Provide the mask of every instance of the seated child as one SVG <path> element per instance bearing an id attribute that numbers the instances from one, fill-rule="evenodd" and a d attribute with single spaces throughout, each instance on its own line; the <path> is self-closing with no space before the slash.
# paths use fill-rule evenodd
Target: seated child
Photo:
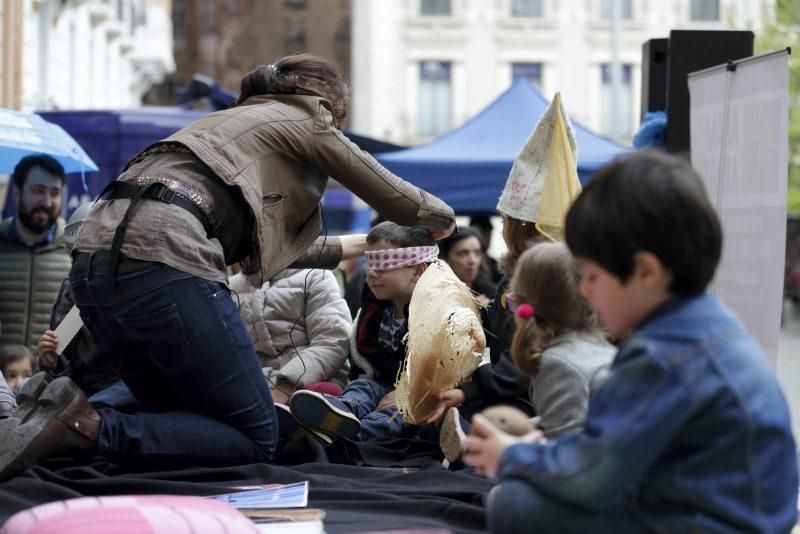
<path id="1" fill-rule="evenodd" d="M 109 360 L 101 353 L 88 328 L 82 327 L 60 355 L 55 352 L 58 342 L 55 331 L 58 326 L 75 305 L 74 298 L 68 277 L 65 277 L 52 307 L 50 317 L 50 328 L 43 333 L 38 344 L 38 371 L 44 371 L 53 379 L 63 376 L 68 376 L 89 396 L 104 390 L 119 380 L 118 363 Z M 90 211 L 92 204 L 87 202 L 75 210 L 64 230 L 63 243 L 67 253 L 71 254 L 79 229 Z"/>
<path id="2" fill-rule="evenodd" d="M 259 287 L 254 287 L 249 278 L 241 273 L 229 278 L 229 284 L 243 320 L 252 339 L 264 373 L 268 380 L 274 403 L 287 403 L 290 395 L 297 389 L 310 389 L 318 391 L 342 393 L 341 387 L 335 382 L 345 383 L 348 375 L 344 369 L 349 351 L 349 337 L 352 326 L 352 319 L 333 272 L 321 269 L 286 269 Z"/>
<path id="3" fill-rule="evenodd" d="M 407 312 L 414 287 L 428 264 L 437 260 L 438 249 L 428 230 L 400 226 L 391 222 L 383 222 L 374 227 L 367 236 L 367 281 L 362 293 L 361 308 L 355 320 L 355 339 L 351 346 L 351 356 L 366 377 L 350 382 L 341 396 L 335 397 L 309 391 L 296 391 L 291 398 L 291 413 L 302 426 L 332 435 L 361 440 L 400 433 L 404 421 L 394 405 L 394 383 L 406 353 L 403 338 L 407 331 Z"/>
<path id="4" fill-rule="evenodd" d="M 11 392 L 16 395 L 18 388 L 24 381 L 32 376 L 34 365 L 34 357 L 31 351 L 26 346 L 18 344 L 11 344 L 0 347 L 0 369 Z"/>
<path id="5" fill-rule="evenodd" d="M 530 400 L 539 418 L 537 425 L 548 439 L 582 429 L 591 393 L 600 383 L 614 356 L 615 349 L 603 336 L 596 323 L 595 317 L 587 302 L 579 293 L 580 274 L 568 249 L 562 244 L 547 242 L 531 247 L 517 261 L 510 292 L 506 296 L 507 306 L 514 315 L 516 330 L 511 347 L 512 360 L 522 372 L 531 377 Z M 464 432 L 457 408 L 450 408 L 442 424 L 440 443 L 449 462 L 459 459 L 464 450 Z"/>
<path id="6" fill-rule="evenodd" d="M 17 405 L 15 397 L 7 383 L 1 371 L 0 373 L 0 419 L 10 417 L 17 408 Z"/>
<path id="7" fill-rule="evenodd" d="M 474 417 L 465 462 L 501 483 L 488 497 L 488 523 L 492 532 L 516 532 L 535 528 L 537 532 L 592 531 L 736 531 L 789 532 L 797 519 L 798 465 L 787 405 L 769 362 L 736 317 L 719 299 L 705 292 L 719 261 L 722 238 L 720 224 L 695 171 L 684 160 L 665 154 L 645 152 L 626 155 L 600 170 L 571 207 L 566 220 L 566 240 L 582 272 L 580 288 L 610 334 L 624 339 L 606 381 L 591 399 L 584 430 L 541 444 L 532 433 L 520 440 L 499 431 L 480 416 Z"/>

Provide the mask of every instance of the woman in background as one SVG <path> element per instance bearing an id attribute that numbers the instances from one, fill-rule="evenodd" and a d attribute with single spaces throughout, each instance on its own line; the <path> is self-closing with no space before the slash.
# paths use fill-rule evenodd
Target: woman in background
<path id="1" fill-rule="evenodd" d="M 469 228 L 461 228 L 458 232 L 443 240 L 439 244 L 439 258 L 447 262 L 458 278 L 477 294 L 479 303 L 485 307 L 494 295 L 496 288 L 487 277 L 481 266 L 485 259 L 479 236 L 475 231 Z"/>

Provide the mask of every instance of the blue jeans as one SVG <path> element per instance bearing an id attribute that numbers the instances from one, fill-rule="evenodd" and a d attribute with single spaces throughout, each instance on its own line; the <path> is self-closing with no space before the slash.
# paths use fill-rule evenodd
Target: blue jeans
<path id="1" fill-rule="evenodd" d="M 145 264 L 143 268 L 117 276 L 115 285 L 111 280 L 107 254 L 95 253 L 90 264 L 77 260 L 70 271 L 70 281 L 81 316 L 102 351 L 119 363 L 121 378 L 141 405 L 129 410 L 113 405 L 125 396 L 120 390 L 106 394 L 106 407 L 96 404 L 103 421 L 97 452 L 113 459 L 155 459 L 205 465 L 232 465 L 269 461 L 273 455 L 278 434 L 274 405 L 250 338 L 227 288 L 222 284 L 205 280 L 158 263 Z"/>
<path id="2" fill-rule="evenodd" d="M 118 380 L 108 387 L 92 395 L 88 400 L 92 407 L 96 409 L 107 407 L 111 407 L 121 411 L 138 410 L 143 406 L 137 400 L 128 387 L 122 380 Z"/>
<path id="3" fill-rule="evenodd" d="M 487 527 L 491 533 L 525 533 L 534 531 L 543 533 L 600 532 L 614 532 L 620 534 L 648 531 L 644 523 L 640 520 L 622 503 L 607 506 L 602 512 L 589 511 L 569 504 L 547 495 L 523 480 L 505 480 L 490 491 L 487 506 Z"/>
<path id="4" fill-rule="evenodd" d="M 365 441 L 369 439 L 396 436 L 400 433 L 404 426 L 402 415 L 398 413 L 397 408 L 393 406 L 376 410 L 378 404 L 384 396 L 394 390 L 393 384 L 384 384 L 371 379 L 358 379 L 349 383 L 339 399 L 346 404 L 351 411 L 361 422 L 361 430 L 355 439 L 357 441 Z"/>

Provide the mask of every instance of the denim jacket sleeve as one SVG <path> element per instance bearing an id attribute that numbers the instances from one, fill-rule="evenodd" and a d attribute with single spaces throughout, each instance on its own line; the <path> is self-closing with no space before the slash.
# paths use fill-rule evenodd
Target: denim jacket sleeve
<path id="1" fill-rule="evenodd" d="M 693 404 L 691 393 L 673 366 L 652 356 L 646 345 L 631 346 L 618 356 L 608 379 L 591 400 L 584 431 L 566 436 L 544 445 L 518 444 L 508 448 L 502 455 L 498 479 L 523 478 L 543 491 L 565 501 L 590 509 L 598 509 L 622 497 L 627 486 L 640 481 L 647 470 L 659 457 L 687 421 Z"/>

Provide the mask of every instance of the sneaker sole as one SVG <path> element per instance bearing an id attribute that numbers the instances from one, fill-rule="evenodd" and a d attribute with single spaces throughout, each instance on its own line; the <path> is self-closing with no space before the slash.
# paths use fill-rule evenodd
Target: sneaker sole
<path id="1" fill-rule="evenodd" d="M 27 422 L 23 422 L 19 419 L 13 418 L 0 421 L 0 477 L 0 481 L 5 480 L 23 471 L 37 462 L 40 458 L 30 457 L 30 451 L 35 448 L 37 439 L 50 425 L 57 421 L 57 417 L 69 404 L 75 397 L 78 392 L 78 387 L 72 380 L 66 377 L 61 377 L 52 381 L 40 394 L 37 401 L 38 408 L 34 411 L 35 416 L 29 418 Z M 29 397 L 28 402 L 33 402 Z"/>
<path id="2" fill-rule="evenodd" d="M 315 392 L 303 390 L 292 395 L 291 400 L 291 412 L 297 422 L 310 429 L 322 433 L 350 439 L 356 436 L 361 428 L 361 422 L 352 414 L 339 409 L 329 404 L 321 394 Z"/>
<path id="3" fill-rule="evenodd" d="M 465 451 L 465 443 L 466 437 L 459 423 L 460 417 L 456 408 L 450 408 L 447 412 L 441 426 L 440 433 L 440 447 L 446 459 L 451 463 L 461 458 Z"/>
<path id="4" fill-rule="evenodd" d="M 303 426 L 294 418 L 289 407 L 283 404 L 275 403 L 275 407 L 279 426 L 279 435 L 280 439 L 290 441 L 308 436 L 320 442 L 324 445 L 328 445 L 332 443 L 331 437 L 324 433 Z M 287 435 L 289 432 L 288 427 L 293 425 L 294 429 L 291 435 Z"/>

